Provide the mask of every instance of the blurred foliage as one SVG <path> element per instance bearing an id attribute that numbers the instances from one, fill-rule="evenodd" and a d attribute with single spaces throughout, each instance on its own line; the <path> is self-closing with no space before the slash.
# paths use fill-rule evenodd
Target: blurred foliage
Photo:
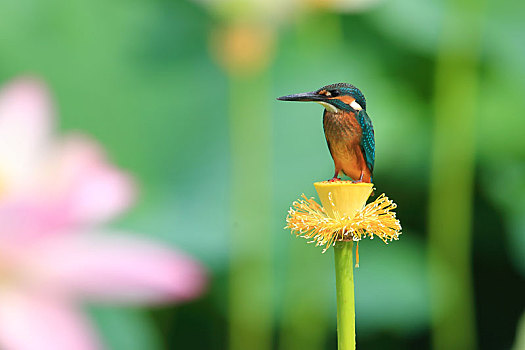
<path id="1" fill-rule="evenodd" d="M 137 349 L 184 348 L 223 349 L 227 347 L 228 310 L 226 300 L 229 248 L 231 171 L 228 76 L 214 61 L 210 52 L 210 33 L 220 20 L 199 4 L 185 0 L 131 1 L 48 1 L 24 0 L 0 2 L 0 13 L 7 14 L 0 22 L 0 79 L 4 81 L 19 74 L 35 74 L 44 78 L 55 91 L 62 129 L 89 132 L 107 147 L 114 161 L 135 175 L 143 191 L 138 206 L 114 225 L 148 233 L 191 252 L 208 266 L 213 283 L 206 298 L 179 307 L 144 311 L 98 307 L 92 313 L 110 349 Z M 404 0 L 381 3 L 357 13 L 335 13 L 325 8 L 288 17 L 278 29 L 274 61 L 265 74 L 270 82 L 267 101 L 284 94 L 312 90 L 330 82 L 348 81 L 364 90 L 376 131 L 377 148 L 376 187 L 396 201 L 404 232 L 400 241 L 387 247 L 374 240 L 360 244 L 361 266 L 356 272 L 357 339 L 362 349 L 429 349 L 429 305 L 426 272 L 426 223 L 433 104 L 447 101 L 433 101 L 434 69 L 445 4 L 435 0 L 420 2 Z M 514 342 L 518 320 L 525 307 L 523 280 L 525 273 L 525 137 L 525 100 L 521 96 L 525 90 L 523 2 L 489 0 L 485 10 L 491 17 L 484 24 L 476 121 L 476 169 L 474 195 L 473 276 L 479 349 L 509 348 Z M 302 338 L 301 329 L 319 349 L 333 347 L 335 339 L 335 294 L 330 255 L 293 238 L 282 229 L 288 205 L 300 194 L 314 195 L 312 181 L 328 178 L 333 170 L 321 127 L 321 108 L 316 105 L 271 104 L 272 209 L 271 230 L 276 347 Z M 298 326 L 292 323 L 296 317 L 315 322 Z M 256 198 L 246 206 L 257 208 Z"/>

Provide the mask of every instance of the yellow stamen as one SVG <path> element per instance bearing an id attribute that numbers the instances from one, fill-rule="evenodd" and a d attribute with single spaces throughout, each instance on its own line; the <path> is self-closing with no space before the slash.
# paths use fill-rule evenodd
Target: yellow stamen
<path id="1" fill-rule="evenodd" d="M 307 239 L 311 239 L 310 243 L 314 243 L 318 246 L 324 246 L 323 253 L 338 241 L 358 241 L 368 236 L 371 240 L 376 235 L 386 243 L 393 240 L 398 240 L 401 233 L 401 226 L 393 211 L 398 206 L 382 193 L 374 202 L 370 203 L 352 217 L 340 215 L 330 197 L 331 209 L 334 213 L 333 218 L 327 215 L 327 211 L 312 198 L 308 198 L 303 194 L 301 198 L 293 203 L 288 213 L 286 228 L 290 229 L 293 234 Z"/>

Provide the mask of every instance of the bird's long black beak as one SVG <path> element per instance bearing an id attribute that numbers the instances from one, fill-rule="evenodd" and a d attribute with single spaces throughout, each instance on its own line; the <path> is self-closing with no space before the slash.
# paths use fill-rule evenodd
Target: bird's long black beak
<path id="1" fill-rule="evenodd" d="M 287 101 L 324 101 L 324 96 L 320 95 L 319 95 L 315 92 L 305 92 L 307 93 L 302 93 L 289 95 L 276 98 L 278 99 L 276 100 Z"/>

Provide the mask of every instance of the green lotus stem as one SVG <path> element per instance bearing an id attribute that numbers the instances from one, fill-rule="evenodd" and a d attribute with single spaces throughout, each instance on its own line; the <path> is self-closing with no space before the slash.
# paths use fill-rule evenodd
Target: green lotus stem
<path id="1" fill-rule="evenodd" d="M 472 350 L 477 348 L 471 260 L 471 252 L 474 178 L 475 172 L 475 135 L 477 112 L 482 107 L 478 98 L 479 72 L 479 54 L 482 40 L 483 26 L 483 1 L 466 0 L 454 1 L 450 0 L 443 24 L 442 36 L 436 63 L 435 102 L 435 117 L 433 135 L 433 150 L 430 183 L 429 214 L 429 232 L 428 236 L 429 248 L 431 305 L 432 309 L 432 342 L 434 350 Z M 442 271 L 446 271 L 445 279 Z"/>
<path id="2" fill-rule="evenodd" d="M 272 346 L 272 319 L 273 301 L 271 288 L 273 284 L 271 258 L 272 254 L 271 235 L 271 225 L 267 218 L 271 216 L 271 194 L 272 190 L 270 178 L 271 150 L 271 123 L 267 100 L 269 83 L 262 73 L 260 75 L 240 76 L 230 76 L 230 128 L 232 176 L 231 207 L 233 226 L 231 230 L 231 237 L 229 295 L 229 317 L 230 321 L 229 350 L 269 350 Z M 247 205 L 257 197 L 257 210 Z"/>
<path id="3" fill-rule="evenodd" d="M 355 350 L 355 305 L 353 271 L 353 241 L 338 241 L 334 248 L 337 304 L 337 323 L 338 345 L 339 350 Z M 373 184 L 369 183 L 339 183 L 317 182 L 314 185 L 325 210 L 327 215 L 332 218 L 337 218 L 343 216 L 352 218 L 360 210 L 365 206 L 367 200 L 372 192 Z"/>
<path id="4" fill-rule="evenodd" d="M 355 350 L 355 305 L 354 290 L 353 267 L 353 241 L 337 242 L 334 250 L 335 264 L 336 287 L 337 305 L 337 326 L 338 350 Z"/>

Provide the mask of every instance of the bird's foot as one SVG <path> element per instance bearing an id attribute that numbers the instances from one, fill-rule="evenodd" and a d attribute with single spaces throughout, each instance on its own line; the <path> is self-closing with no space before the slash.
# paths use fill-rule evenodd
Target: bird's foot
<path id="1" fill-rule="evenodd" d="M 331 179 L 327 181 L 331 183 L 333 182 L 340 181 L 342 181 L 336 176 Z"/>
<path id="2" fill-rule="evenodd" d="M 358 180 L 353 180 L 352 183 L 354 184 L 366 182 L 364 181 L 363 180 L 364 173 L 362 171 L 360 177 Z"/>

